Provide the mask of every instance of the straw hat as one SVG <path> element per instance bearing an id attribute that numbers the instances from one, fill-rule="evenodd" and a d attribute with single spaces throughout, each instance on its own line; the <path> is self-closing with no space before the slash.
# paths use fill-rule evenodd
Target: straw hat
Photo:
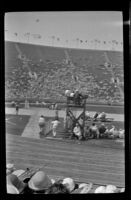
<path id="1" fill-rule="evenodd" d="M 33 189 L 34 190 L 38 191 L 46 189 L 50 186 L 52 185 L 52 183 L 49 177 L 42 171 L 37 171 L 39 172 L 36 172 L 34 176 L 29 180 L 28 184 L 29 188 Z"/>
<path id="2" fill-rule="evenodd" d="M 16 187 L 12 186 L 14 185 L 8 185 L 7 183 L 7 193 L 10 194 L 19 194 L 19 192 Z"/>
<path id="3" fill-rule="evenodd" d="M 22 192 L 26 185 L 26 184 L 19 180 L 19 179 L 16 175 L 12 174 L 11 174 L 7 176 L 7 184 L 13 186 L 15 186 L 19 192 L 20 194 Z"/>
<path id="4" fill-rule="evenodd" d="M 121 192 L 125 192 L 125 188 L 121 188 L 120 191 Z"/>
<path id="5" fill-rule="evenodd" d="M 89 192 L 91 189 L 93 185 L 92 183 L 86 184 L 87 183 L 83 183 L 79 185 L 80 190 L 81 188 L 80 194 L 84 194 Z"/>
<path id="6" fill-rule="evenodd" d="M 71 178 L 67 178 L 63 179 L 63 180 L 62 184 L 65 185 L 70 192 L 73 190 L 74 190 L 75 186 L 74 180 Z"/>
<path id="7" fill-rule="evenodd" d="M 107 185 L 106 188 L 106 193 L 115 193 L 117 191 L 117 187 L 114 185 Z"/>
<path id="8" fill-rule="evenodd" d="M 100 186 L 96 188 L 94 193 L 106 193 L 106 187 L 102 186 Z"/>

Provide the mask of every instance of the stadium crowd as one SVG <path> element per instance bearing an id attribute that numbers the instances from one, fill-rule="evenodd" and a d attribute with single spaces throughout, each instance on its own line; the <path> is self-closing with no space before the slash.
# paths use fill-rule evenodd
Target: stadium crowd
<path id="1" fill-rule="evenodd" d="M 8 69 L 6 73 L 5 84 L 5 97 L 8 99 L 15 98 L 19 97 L 20 99 L 27 97 L 40 99 L 44 98 L 59 99 L 64 100 L 65 98 L 63 92 L 67 87 L 71 89 L 76 87 L 79 85 L 82 91 L 89 94 L 89 99 L 99 102 L 106 102 L 106 103 L 115 101 L 120 102 L 122 101 L 119 90 L 118 90 L 117 86 L 113 83 L 110 75 L 106 68 L 100 65 L 101 61 L 101 57 L 96 56 L 97 60 L 92 60 L 89 55 L 88 58 L 82 57 L 82 54 L 80 53 L 81 57 L 77 58 L 73 51 L 68 51 L 71 56 L 74 64 L 69 64 L 71 63 L 65 61 L 65 57 L 64 59 L 60 54 L 60 58 L 57 62 L 53 57 L 53 51 L 52 54 L 52 58 L 45 57 L 44 59 L 37 58 L 33 59 L 33 54 L 35 52 L 31 51 L 30 52 L 31 55 L 28 55 L 27 50 L 22 47 L 24 56 L 15 54 L 15 58 L 11 58 L 8 65 Z M 83 64 L 83 58 L 86 61 Z M 100 77 L 104 75 L 104 79 Z M 119 68 L 119 64 L 118 66 L 115 68 Z M 118 72 L 120 70 L 114 70 Z M 37 52 L 35 56 L 37 57 Z M 95 64 L 98 63 L 98 66 Z"/>
<path id="2" fill-rule="evenodd" d="M 8 194 L 77 194 L 98 193 L 120 193 L 125 191 L 125 188 L 118 188 L 118 187 L 114 185 L 108 184 L 105 186 L 93 186 L 96 184 L 90 183 L 79 183 L 69 177 L 63 178 L 62 179 L 58 178 L 57 180 L 51 178 L 42 170 L 37 170 L 32 173 L 32 175 L 30 172 L 30 176 L 22 176 L 29 171 L 29 169 L 25 170 L 21 169 L 16 169 L 13 163 L 8 163 L 6 167 L 6 189 Z"/>

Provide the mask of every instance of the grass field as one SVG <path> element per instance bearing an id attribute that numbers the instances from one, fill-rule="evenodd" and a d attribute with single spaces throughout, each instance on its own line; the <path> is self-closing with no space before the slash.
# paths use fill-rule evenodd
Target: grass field
<path id="1" fill-rule="evenodd" d="M 6 117 L 6 133 L 9 133 L 15 135 L 21 135 L 30 118 L 30 116 L 28 115 L 15 115 L 7 114 Z"/>

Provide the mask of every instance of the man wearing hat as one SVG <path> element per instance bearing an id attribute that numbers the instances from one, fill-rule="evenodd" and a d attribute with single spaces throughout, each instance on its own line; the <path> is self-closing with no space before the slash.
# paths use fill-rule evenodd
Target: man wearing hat
<path id="1" fill-rule="evenodd" d="M 37 172 L 36 172 L 34 176 L 31 176 L 33 177 L 29 180 L 28 185 L 28 187 L 33 191 L 35 192 L 33 193 L 45 193 L 46 190 L 52 185 L 54 181 L 52 181 L 43 171 L 39 171 Z"/>
<path id="2" fill-rule="evenodd" d="M 73 179 L 71 178 L 65 178 L 64 180 L 63 178 L 62 184 L 66 186 L 66 188 L 70 191 L 68 192 L 72 192 L 75 188 L 75 183 Z"/>
<path id="3" fill-rule="evenodd" d="M 59 117 L 57 115 L 54 120 L 51 122 L 52 128 L 53 137 L 56 137 L 57 130 L 60 123 Z"/>
<path id="4" fill-rule="evenodd" d="M 26 183 L 23 182 L 19 180 L 19 179 L 16 175 L 12 174 L 8 175 L 7 175 L 6 179 L 7 183 L 7 192 L 12 191 L 14 191 L 15 192 L 16 190 L 16 194 L 17 192 L 22 193 L 26 186 Z"/>

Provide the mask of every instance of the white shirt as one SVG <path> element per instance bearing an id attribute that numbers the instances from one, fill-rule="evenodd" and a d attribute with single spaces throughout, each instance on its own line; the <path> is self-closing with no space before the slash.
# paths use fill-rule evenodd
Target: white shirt
<path id="1" fill-rule="evenodd" d="M 42 124 L 46 123 L 45 122 L 45 119 L 42 117 L 39 118 L 39 123 Z"/>
<path id="2" fill-rule="evenodd" d="M 53 126 L 53 128 L 56 128 L 59 124 L 60 122 L 57 120 L 55 120 L 51 122 Z"/>
<path id="3" fill-rule="evenodd" d="M 75 134 L 75 135 L 80 136 L 81 136 L 81 131 L 79 126 L 77 127 L 75 127 L 73 131 Z"/>

